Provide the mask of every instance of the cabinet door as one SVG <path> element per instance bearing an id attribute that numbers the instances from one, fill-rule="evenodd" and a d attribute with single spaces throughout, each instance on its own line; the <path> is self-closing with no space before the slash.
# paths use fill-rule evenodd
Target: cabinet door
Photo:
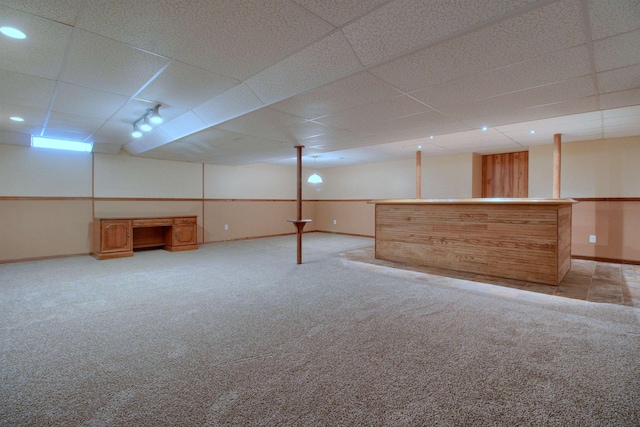
<path id="1" fill-rule="evenodd" d="M 177 225 L 175 223 L 173 227 L 172 246 L 195 245 L 197 241 L 196 226 L 195 224 L 191 224 Z"/>
<path id="2" fill-rule="evenodd" d="M 109 220 L 101 222 L 101 253 L 128 252 L 132 251 L 131 221 L 126 220 Z"/>

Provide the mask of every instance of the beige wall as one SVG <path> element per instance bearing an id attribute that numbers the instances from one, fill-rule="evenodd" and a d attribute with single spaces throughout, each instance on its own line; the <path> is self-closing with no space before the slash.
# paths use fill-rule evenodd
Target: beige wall
<path id="1" fill-rule="evenodd" d="M 123 153 L 118 155 L 102 154 L 95 154 L 94 166 L 95 182 L 94 197 L 147 198 L 202 198 L 203 191 L 202 176 L 202 164 L 140 158 Z"/>
<path id="2" fill-rule="evenodd" d="M 640 137 L 630 137 L 588 141 L 563 143 L 561 150 L 561 198 L 589 198 L 640 197 L 640 148 Z M 553 193 L 553 144 L 537 146 L 529 148 L 529 197 L 551 198 Z"/>
<path id="3" fill-rule="evenodd" d="M 375 205 L 368 203 L 367 201 L 349 200 L 342 201 L 338 200 L 320 200 L 316 202 L 316 210 L 314 223 L 318 230 L 337 233 L 358 235 L 375 237 Z"/>
<path id="4" fill-rule="evenodd" d="M 632 261 L 640 262 L 640 201 L 582 201 L 573 206 L 572 243 L 572 255 L 582 257 Z M 589 235 L 596 235 L 596 244 L 589 243 Z"/>
<path id="5" fill-rule="evenodd" d="M 406 160 L 404 161 L 396 161 L 319 169 L 318 173 L 323 177 L 323 183 L 316 186 L 315 198 L 312 191 L 306 193 L 307 198 L 320 200 L 343 199 L 375 199 L 398 198 L 415 198 L 415 179 L 416 171 L 415 160 Z"/>
<path id="6" fill-rule="evenodd" d="M 16 260 L 69 255 L 88 254 L 90 250 L 91 198 L 76 198 L 68 199 L 64 198 L 56 200 L 46 199 L 16 200 L 0 200 L 0 217 L 4 226 L 0 228 L 0 261 Z"/>
<path id="7" fill-rule="evenodd" d="M 473 197 L 474 193 L 474 153 L 466 153 L 457 155 L 430 157 L 422 157 L 422 198 L 466 198 Z"/>
<path id="8" fill-rule="evenodd" d="M 62 152 L 57 150 L 26 147 L 0 144 L 0 196 L 41 197 L 92 197 L 92 153 L 70 152 Z"/>
<path id="9" fill-rule="evenodd" d="M 198 215 L 198 242 L 209 242 L 294 233 L 295 228 L 285 220 L 295 217 L 295 166 L 257 165 L 233 167 L 137 158 L 127 155 L 89 154 L 37 149 L 0 144 L 0 217 L 11 225 L 0 232 L 0 261 L 86 253 L 90 250 L 90 225 L 94 214 L 99 217 L 177 215 Z M 385 198 L 411 198 L 415 196 L 415 159 L 411 160 L 319 169 L 324 181 L 321 185 L 303 184 L 304 216 L 314 221 L 304 229 L 374 236 L 374 208 L 366 201 Z M 640 198 L 640 137 L 563 143 L 562 196 L 586 198 Z M 588 201 L 574 206 L 573 255 L 639 261 L 638 202 Z M 422 194 L 424 198 L 472 197 L 477 195 L 478 154 L 422 157 Z M 553 147 L 549 145 L 530 147 L 529 197 L 551 197 Z M 597 244 L 588 244 L 589 234 L 597 234 Z M 312 170 L 305 170 L 303 176 L 307 176 Z"/>

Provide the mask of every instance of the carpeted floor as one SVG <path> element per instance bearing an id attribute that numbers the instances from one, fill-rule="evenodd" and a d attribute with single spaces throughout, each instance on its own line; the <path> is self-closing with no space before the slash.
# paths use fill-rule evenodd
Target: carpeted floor
<path id="1" fill-rule="evenodd" d="M 556 297 L 492 285 L 357 262 L 339 254 L 372 246 L 372 239 L 309 232 L 304 237 L 303 265 L 295 265 L 295 236 L 204 245 L 197 251 L 178 253 L 147 251 L 119 260 L 97 261 L 88 256 L 0 265 L 0 426 L 278 426 L 394 426 L 457 425 L 640 426 L 640 308 Z"/>

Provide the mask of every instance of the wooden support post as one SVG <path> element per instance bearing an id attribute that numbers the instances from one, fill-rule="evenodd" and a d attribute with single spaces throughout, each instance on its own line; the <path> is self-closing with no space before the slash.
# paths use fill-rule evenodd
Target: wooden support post
<path id="1" fill-rule="evenodd" d="M 297 154 L 297 214 L 296 219 L 287 220 L 293 223 L 297 231 L 297 264 L 302 264 L 302 234 L 304 226 L 312 220 L 308 219 L 302 219 L 302 149 L 305 146 L 296 146 Z"/>
<path id="2" fill-rule="evenodd" d="M 554 134 L 554 140 L 553 171 L 553 199 L 560 199 L 561 179 L 561 134 Z"/>
<path id="3" fill-rule="evenodd" d="M 297 264 L 302 264 L 302 228 L 299 224 L 302 219 L 302 150 L 303 146 L 296 146 L 297 154 L 297 215 L 296 219 L 297 237 Z"/>
<path id="4" fill-rule="evenodd" d="M 416 154 L 416 196 L 417 200 L 422 198 L 421 193 L 421 151 L 417 151 Z"/>

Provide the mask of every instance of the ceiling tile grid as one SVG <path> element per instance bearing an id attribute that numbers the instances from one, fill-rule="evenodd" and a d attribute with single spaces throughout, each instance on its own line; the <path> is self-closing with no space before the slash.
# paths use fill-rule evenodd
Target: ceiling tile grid
<path id="1" fill-rule="evenodd" d="M 426 141 L 424 155 L 518 148 L 547 143 L 552 132 L 566 134 L 566 141 L 640 135 L 640 121 L 634 107 L 640 106 L 640 3 L 636 0 L 465 0 L 434 2 L 407 0 L 155 0 L 128 3 L 118 0 L 0 0 L 0 25 L 15 25 L 27 33 L 26 40 L 0 39 L 0 132 L 54 135 L 95 140 L 97 152 L 115 153 L 120 145 L 131 155 L 190 161 L 237 164 L 257 162 L 295 163 L 294 145 L 306 145 L 305 153 L 321 154 L 344 163 L 342 152 L 361 155 L 361 162 L 411 157 L 414 141 Z M 132 122 L 158 102 L 166 122 L 138 140 L 131 138 Z M 488 141 L 475 130 L 484 125 L 500 127 L 494 140 Z M 462 132 L 465 141 L 447 147 L 448 136 Z M 23 115 L 23 124 L 8 120 L 8 115 Z M 528 125 L 543 126 L 534 134 L 528 134 Z M 580 119 L 593 111 L 600 117 Z M 606 121 L 607 116 L 629 118 Z"/>
<path id="2" fill-rule="evenodd" d="M 216 5 L 203 6 L 203 13 L 183 27 L 190 37 L 190 41 L 175 58 L 182 61 L 242 81 L 264 70 L 309 45 L 335 29 L 334 27 L 298 5 L 288 0 L 232 0 L 223 9 Z"/>
<path id="3" fill-rule="evenodd" d="M 127 96 L 132 96 L 170 61 L 166 58 L 132 48 L 125 44 L 85 31 L 79 31 L 77 37 L 74 41 L 68 60 L 64 67 L 61 79 L 64 82 Z"/>
<path id="4" fill-rule="evenodd" d="M 30 37 L 22 41 L 2 36 L 0 40 L 2 52 L 0 59 L 0 69 L 2 70 L 55 80 L 58 76 L 62 68 L 66 50 L 72 33 L 72 27 L 52 21 L 43 19 L 7 8 L 0 6 L 0 26 L 10 26 L 21 28 L 23 32 L 29 33 Z"/>
<path id="5" fill-rule="evenodd" d="M 398 0 L 388 3 L 358 20 L 346 26 L 342 30 L 364 65 L 370 65 L 391 59 L 402 53 L 411 51 L 432 43 L 482 22 L 513 11 L 534 0 L 494 0 L 490 1 L 472 0 L 462 0 L 455 2 L 427 2 L 407 0 Z"/>

